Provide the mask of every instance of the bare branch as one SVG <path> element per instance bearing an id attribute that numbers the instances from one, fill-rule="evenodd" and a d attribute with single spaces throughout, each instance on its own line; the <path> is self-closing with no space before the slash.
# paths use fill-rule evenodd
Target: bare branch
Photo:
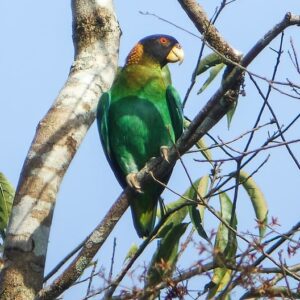
<path id="1" fill-rule="evenodd" d="M 289 50 L 288 52 L 289 56 L 297 72 L 300 74 L 300 69 L 298 59 L 297 52 L 294 45 L 293 40 L 291 37 L 290 42 L 292 48 L 293 56 L 292 55 Z"/>
<path id="2" fill-rule="evenodd" d="M 95 271 L 97 266 L 97 261 L 96 261 L 93 266 L 89 280 L 88 284 L 87 293 L 86 291 L 86 296 L 88 296 L 90 294 L 91 290 L 92 283 L 94 275 L 95 275 Z"/>
<path id="3" fill-rule="evenodd" d="M 52 276 L 56 274 L 61 267 L 72 257 L 83 247 L 86 240 L 84 240 L 77 246 L 58 263 L 45 277 L 43 281 L 44 283 L 49 280 Z"/>
<path id="4" fill-rule="evenodd" d="M 95 229 L 86 241 L 84 246 L 80 252 L 67 269 L 63 273 L 63 274 L 54 281 L 50 286 L 46 287 L 39 292 L 37 299 L 42 300 L 53 299 L 59 295 L 68 288 L 76 281 L 83 272 L 88 265 L 101 247 L 111 232 L 114 227 L 128 207 L 129 205 L 128 198 L 131 197 L 133 192 L 128 189 L 126 189 L 120 196 L 114 204 L 110 209 L 102 221 Z"/>

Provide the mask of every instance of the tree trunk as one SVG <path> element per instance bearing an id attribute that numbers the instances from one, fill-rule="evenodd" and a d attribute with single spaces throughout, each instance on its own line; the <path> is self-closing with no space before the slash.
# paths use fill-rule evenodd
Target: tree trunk
<path id="1" fill-rule="evenodd" d="M 95 110 L 100 94 L 109 88 L 114 78 L 117 66 L 119 40 L 120 32 L 111 0 L 72 0 L 73 20 L 73 38 L 75 50 L 75 58 L 68 79 L 51 108 L 39 124 L 21 173 L 13 206 L 10 222 L 8 227 L 4 253 L 5 265 L 1 274 L 0 291 L 0 299 L 24 299 L 28 300 L 33 299 L 42 286 L 48 241 L 56 197 L 63 177 L 78 148 L 95 117 Z"/>

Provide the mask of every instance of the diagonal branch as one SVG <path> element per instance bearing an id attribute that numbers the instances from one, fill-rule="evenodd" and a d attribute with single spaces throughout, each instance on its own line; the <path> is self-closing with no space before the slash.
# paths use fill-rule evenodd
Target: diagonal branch
<path id="1" fill-rule="evenodd" d="M 202 6 L 194 0 L 178 0 L 178 1 L 198 30 L 203 36 L 206 41 L 215 49 L 227 58 L 234 62 L 240 62 L 240 54 L 235 49 L 231 47 L 227 41 L 225 41 L 216 28 L 211 22 L 205 12 Z"/>
<path id="2" fill-rule="evenodd" d="M 55 280 L 51 285 L 43 289 L 38 293 L 38 298 L 36 299 L 42 300 L 49 299 L 54 299 L 71 286 L 79 277 L 83 272 L 88 265 L 101 247 L 113 229 L 114 227 L 128 207 L 129 205 L 128 199 L 130 198 L 132 191 L 126 189 L 119 197 L 110 209 L 100 224 L 96 228 L 86 241 L 81 251 L 80 252 L 67 269 L 63 273 L 60 277 Z"/>

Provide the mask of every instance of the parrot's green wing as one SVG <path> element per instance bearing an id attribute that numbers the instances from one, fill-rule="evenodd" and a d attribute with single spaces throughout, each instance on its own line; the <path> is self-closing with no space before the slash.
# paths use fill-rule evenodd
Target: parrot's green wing
<path id="1" fill-rule="evenodd" d="M 98 104 L 97 111 L 97 122 L 98 128 L 100 135 L 101 141 L 106 153 L 107 153 L 107 156 L 111 157 L 111 152 L 109 140 L 108 129 L 108 111 L 110 103 L 110 93 L 103 93 Z"/>
<path id="2" fill-rule="evenodd" d="M 109 163 L 114 173 L 120 184 L 124 189 L 127 185 L 121 170 L 119 166 L 116 162 L 116 159 L 114 159 L 113 154 L 111 150 L 110 143 L 108 126 L 109 110 L 111 100 L 111 96 L 110 92 L 105 92 L 107 93 L 103 93 L 98 104 L 97 111 L 97 120 L 98 130 L 100 134 L 100 139 L 103 147 L 105 151 L 104 152 Z"/>
<path id="3" fill-rule="evenodd" d="M 183 114 L 181 100 L 179 95 L 175 88 L 173 86 L 169 85 L 167 88 L 166 92 L 166 96 L 168 107 L 175 136 L 175 142 L 180 137 L 183 131 Z"/>

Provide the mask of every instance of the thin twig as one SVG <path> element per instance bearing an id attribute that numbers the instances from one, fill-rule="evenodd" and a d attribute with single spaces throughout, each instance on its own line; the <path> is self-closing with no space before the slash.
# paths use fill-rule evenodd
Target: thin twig
<path id="1" fill-rule="evenodd" d="M 285 281 L 288 293 L 290 299 L 294 300 L 294 297 L 292 295 L 291 289 L 290 287 L 289 280 L 288 280 L 285 268 L 286 264 L 283 262 L 281 252 L 279 252 L 279 260 L 282 267 L 281 268 L 283 277 Z"/>
<path id="2" fill-rule="evenodd" d="M 258 153 L 262 151 L 268 150 L 274 148 L 285 146 L 296 143 L 300 143 L 300 139 L 296 139 L 294 140 L 283 142 L 278 142 L 278 143 L 267 146 L 263 146 L 255 149 L 254 150 L 250 150 L 246 152 L 235 151 L 241 155 L 235 157 L 219 159 L 213 159 L 210 161 L 215 162 L 222 162 L 236 160 L 242 157 L 245 157 L 249 155 L 254 153 L 254 154 Z M 207 160 L 198 159 L 194 159 L 194 161 L 201 162 L 207 162 Z"/>
<path id="3" fill-rule="evenodd" d="M 264 110 L 269 97 L 272 89 L 271 90 L 271 86 L 269 86 L 267 91 L 266 96 L 263 97 L 264 101 L 264 102 L 258 115 L 254 125 L 253 128 L 255 128 L 257 127 L 259 123 Z M 284 38 L 283 31 L 281 34 L 280 44 L 277 57 L 275 66 L 274 67 L 272 78 L 272 80 L 274 80 L 280 63 L 280 59 L 282 52 L 283 36 Z M 246 152 L 250 146 L 252 140 L 254 136 L 254 132 L 253 131 L 250 135 L 250 136 L 244 149 L 244 152 Z M 251 74 L 250 77 L 251 79 Z"/>
<path id="4" fill-rule="evenodd" d="M 92 283 L 94 276 L 97 265 L 97 262 L 99 261 L 96 260 L 93 265 L 92 271 L 90 277 L 89 276 L 89 281 L 87 289 L 86 296 L 88 296 L 90 294 L 91 290 Z"/>
<path id="5" fill-rule="evenodd" d="M 114 261 L 116 248 L 116 238 L 114 238 L 113 243 L 113 248 L 111 260 L 111 264 L 108 278 L 108 282 L 111 282 L 111 280 L 113 272 Z"/>
<path id="6" fill-rule="evenodd" d="M 142 253 L 148 245 L 156 236 L 162 226 L 171 215 L 182 208 L 188 205 L 189 205 L 189 203 L 185 203 L 173 209 L 168 211 L 165 215 L 163 215 L 159 222 L 155 227 L 151 233 L 143 242 L 140 246 L 137 251 L 134 255 L 128 262 L 118 276 L 110 284 L 107 291 L 104 296 L 104 299 L 111 299 L 112 296 L 117 287 L 125 276 L 131 267 L 137 259 Z"/>
<path id="7" fill-rule="evenodd" d="M 266 97 L 263 94 L 260 88 L 252 76 L 250 76 L 250 78 L 254 84 L 260 95 L 262 97 L 274 119 L 276 125 L 278 129 L 279 134 L 281 138 L 285 143 L 286 141 L 286 140 L 284 136 L 280 127 L 279 122 L 271 106 L 268 102 Z M 285 146 L 289 154 L 299 170 L 300 170 L 300 164 L 296 157 L 287 143 Z"/>
<path id="8" fill-rule="evenodd" d="M 299 222 L 290 229 L 285 235 L 279 238 L 279 240 L 266 251 L 257 259 L 256 259 L 254 263 L 250 266 L 251 268 L 256 267 L 264 260 L 268 257 L 269 259 L 269 255 L 274 251 L 280 247 L 286 240 L 286 237 L 288 237 L 292 235 L 299 230 L 300 226 L 300 222 Z M 241 276 L 237 277 L 228 289 L 228 291 L 230 291 L 239 284 L 239 282 L 241 278 Z M 294 271 L 289 271 L 289 274 L 293 272 Z M 268 256 L 265 255 L 267 254 Z"/>
<path id="9" fill-rule="evenodd" d="M 292 38 L 290 38 L 290 44 L 292 48 L 293 54 L 293 58 L 290 52 L 289 50 L 288 53 L 292 62 L 294 65 L 298 73 L 300 74 L 300 65 L 299 67 L 297 52 L 294 46 L 294 44 Z"/>

